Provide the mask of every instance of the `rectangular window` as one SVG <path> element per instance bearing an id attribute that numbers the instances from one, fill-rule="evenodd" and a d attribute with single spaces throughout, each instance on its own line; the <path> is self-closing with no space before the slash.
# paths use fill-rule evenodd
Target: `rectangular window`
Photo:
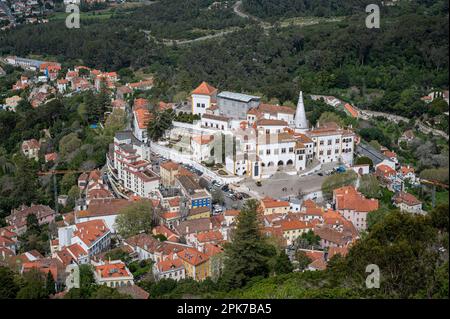
<path id="1" fill-rule="evenodd" d="M 286 148 L 282 148 L 281 151 L 282 154 L 286 153 Z"/>
<path id="2" fill-rule="evenodd" d="M 327 145 L 330 145 L 328 146 L 332 145 L 332 141 L 330 138 L 327 142 Z"/>
<path id="3" fill-rule="evenodd" d="M 319 144 L 322 145 L 324 144 L 324 141 L 322 139 Z"/>
<path id="4" fill-rule="evenodd" d="M 266 151 L 266 155 L 270 155 L 271 154 L 270 149 L 267 149 Z"/>

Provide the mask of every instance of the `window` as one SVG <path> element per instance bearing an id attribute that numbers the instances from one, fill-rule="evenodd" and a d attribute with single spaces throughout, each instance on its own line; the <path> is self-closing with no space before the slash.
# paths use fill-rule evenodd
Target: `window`
<path id="1" fill-rule="evenodd" d="M 331 150 L 327 150 L 327 155 L 331 155 Z"/>
<path id="2" fill-rule="evenodd" d="M 201 105 L 202 108 L 205 108 L 205 104 L 203 102 Z"/>
<path id="3" fill-rule="evenodd" d="M 293 147 L 290 147 L 289 149 L 289 153 L 293 153 L 294 151 Z"/>
<path id="4" fill-rule="evenodd" d="M 281 151 L 282 154 L 286 153 L 286 148 L 282 148 Z"/>
<path id="5" fill-rule="evenodd" d="M 271 154 L 270 149 L 267 149 L 266 151 L 266 155 L 270 155 Z"/>
<path id="6" fill-rule="evenodd" d="M 319 155 L 322 156 L 323 155 L 323 151 L 321 151 L 323 150 L 319 151 Z"/>
<path id="7" fill-rule="evenodd" d="M 300 160 L 303 160 L 303 155 L 301 155 L 297 158 Z"/>
<path id="8" fill-rule="evenodd" d="M 327 145 L 330 145 L 328 146 L 332 145 L 332 141 L 330 138 L 327 142 Z"/>
<path id="9" fill-rule="evenodd" d="M 335 149 L 335 154 L 338 154 L 339 153 L 339 149 Z"/>
<path id="10" fill-rule="evenodd" d="M 200 108 L 201 106 L 201 104 L 199 103 L 197 103 L 197 107 Z"/>
<path id="11" fill-rule="evenodd" d="M 266 134 L 270 134 L 270 130 L 268 129 L 266 129 Z"/>
<path id="12" fill-rule="evenodd" d="M 335 142 L 336 144 L 340 143 L 340 139 L 338 138 L 336 138 Z"/>
<path id="13" fill-rule="evenodd" d="M 322 139 L 319 144 L 322 145 L 324 144 L 324 141 Z"/>

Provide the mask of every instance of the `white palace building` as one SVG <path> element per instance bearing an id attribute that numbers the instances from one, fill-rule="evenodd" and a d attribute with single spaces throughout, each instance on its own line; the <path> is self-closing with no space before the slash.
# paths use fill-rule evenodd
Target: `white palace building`
<path id="1" fill-rule="evenodd" d="M 280 168 L 293 174 L 299 173 L 312 164 L 320 164 L 333 162 L 348 165 L 353 165 L 353 155 L 356 135 L 352 130 L 339 127 L 336 123 L 327 123 L 320 126 L 310 127 L 307 121 L 302 92 L 300 92 L 296 110 L 286 106 L 273 105 L 261 103 L 259 97 L 239 93 L 225 92 L 217 93 L 219 91 L 204 81 L 191 95 L 193 112 L 202 116 L 201 127 L 205 129 L 201 139 L 198 147 L 202 147 L 202 158 L 198 161 L 205 160 L 205 154 L 210 154 L 210 149 L 217 146 L 214 138 L 223 134 L 232 135 L 235 141 L 233 149 L 226 151 L 225 164 L 227 171 L 238 176 L 247 176 L 259 178 L 269 175 Z M 212 131 L 218 131 L 215 135 Z"/>

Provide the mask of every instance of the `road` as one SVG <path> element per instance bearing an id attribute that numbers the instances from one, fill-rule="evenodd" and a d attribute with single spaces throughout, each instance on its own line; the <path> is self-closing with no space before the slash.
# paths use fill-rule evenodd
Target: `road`
<path id="1" fill-rule="evenodd" d="M 371 110 L 361 109 L 352 104 L 353 107 L 357 110 L 359 114 L 358 118 L 362 119 L 367 120 L 374 117 L 384 117 L 393 122 L 398 123 L 402 121 L 408 123 L 410 119 L 399 115 L 382 112 L 373 111 Z M 440 136 L 449 141 L 449 135 L 442 131 L 428 126 L 418 119 L 416 119 L 415 124 L 421 132 L 426 134 L 431 133 L 436 136 Z M 337 99 L 341 103 L 335 106 L 336 107 L 341 106 L 347 102 Z"/>
<path id="2" fill-rule="evenodd" d="M 410 119 L 405 117 L 388 113 L 365 110 L 360 109 L 354 106 L 356 110 L 360 113 L 360 118 L 364 119 L 368 119 L 379 116 L 384 117 L 393 122 L 398 123 L 401 121 L 408 123 Z M 449 137 L 445 132 L 430 127 L 426 125 L 422 122 L 416 118 L 415 123 L 420 131 L 426 134 L 430 133 L 430 132 L 434 135 L 442 137 L 449 141 Z"/>
<path id="3" fill-rule="evenodd" d="M 243 28 L 237 27 L 230 27 L 230 28 L 220 31 L 216 33 L 204 36 L 199 37 L 194 39 L 185 40 L 167 39 L 160 39 L 151 35 L 151 30 L 139 30 L 146 35 L 147 39 L 154 39 L 154 40 L 162 43 L 167 46 L 179 45 L 183 45 L 192 43 L 221 37 L 228 34 L 235 32 Z M 254 16 L 248 14 L 242 11 L 241 6 L 243 1 L 236 1 L 233 6 L 233 12 L 240 17 L 246 19 L 252 20 L 259 23 L 262 28 L 266 30 L 270 29 L 275 27 L 275 24 L 271 24 L 260 19 Z M 325 19 L 313 21 L 302 22 L 295 24 L 300 27 L 305 26 L 316 24 L 323 22 L 331 22 L 342 21 L 342 18 L 332 18 L 328 19 Z M 278 26 L 280 27 L 284 27 L 283 23 Z M 292 25 L 289 22 L 286 26 Z"/>

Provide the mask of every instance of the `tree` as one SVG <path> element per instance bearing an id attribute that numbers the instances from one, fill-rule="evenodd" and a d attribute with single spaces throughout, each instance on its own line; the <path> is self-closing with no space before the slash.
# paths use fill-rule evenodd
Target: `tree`
<path id="1" fill-rule="evenodd" d="M 13 272 L 8 268 L 1 266 L 0 267 L 0 299 L 14 299 L 19 290 L 19 287 L 15 280 L 14 276 L 14 272 Z"/>
<path id="2" fill-rule="evenodd" d="M 382 222 L 387 215 L 391 212 L 391 210 L 383 207 L 382 207 L 377 210 L 373 211 L 372 211 L 367 214 L 367 227 L 369 231 L 378 223 Z"/>
<path id="3" fill-rule="evenodd" d="M 119 211 L 119 215 L 116 220 L 116 224 L 118 233 L 124 238 L 132 236 L 137 234 L 143 231 L 150 231 L 152 227 L 153 215 L 153 209 L 151 201 L 145 200 L 139 200 L 141 201 L 134 202 L 126 206 Z"/>
<path id="4" fill-rule="evenodd" d="M 343 122 L 341 117 L 337 114 L 333 112 L 325 112 L 321 114 L 318 120 L 318 122 L 322 125 L 328 123 L 333 122 L 341 126 L 342 126 Z"/>
<path id="5" fill-rule="evenodd" d="M 367 165 L 367 164 L 371 166 L 369 167 L 373 167 L 373 162 L 370 158 L 365 156 L 360 156 L 362 157 L 358 157 L 355 162 L 355 165 Z"/>
<path id="6" fill-rule="evenodd" d="M 427 217 L 392 211 L 380 222 L 374 225 L 366 238 L 352 247 L 345 259 L 346 280 L 357 287 L 363 286 L 366 278 L 366 265 L 371 264 L 376 264 L 382 272 L 380 287 L 375 294 L 389 298 L 411 298 L 419 293 L 423 293 L 430 298 L 427 285 L 433 281 L 435 267 L 440 265 L 439 256 L 437 249 L 430 249 L 437 238 L 437 231 L 431 225 Z"/>
<path id="7" fill-rule="evenodd" d="M 45 286 L 47 294 L 48 295 L 54 295 L 56 291 L 55 285 L 55 281 L 51 272 L 49 271 L 47 274 L 46 280 L 46 284 Z"/>
<path id="8" fill-rule="evenodd" d="M 446 184 L 450 183 L 449 182 L 449 169 L 447 168 L 435 168 L 437 169 L 431 168 L 433 169 L 424 169 L 420 174 L 420 178 L 425 179 L 436 181 Z"/>
<path id="9" fill-rule="evenodd" d="M 60 184 L 60 192 L 63 194 L 68 194 L 69 190 L 74 186 L 76 186 L 77 182 L 77 178 L 76 174 L 72 173 L 66 173 L 68 174 L 64 174 Z"/>
<path id="10" fill-rule="evenodd" d="M 153 116 L 153 118 L 148 125 L 148 135 L 152 141 L 157 141 L 163 136 L 164 132 L 172 126 L 172 122 L 174 117 L 174 113 L 173 110 L 169 109 L 167 110 L 162 111 L 164 112 L 155 112 Z"/>
<path id="11" fill-rule="evenodd" d="M 369 198 L 380 198 L 382 194 L 381 190 L 381 186 L 376 176 L 369 174 L 367 174 L 360 177 L 358 190 L 366 197 Z"/>
<path id="12" fill-rule="evenodd" d="M 298 250 L 297 250 L 295 254 L 295 259 L 297 262 L 297 266 L 300 271 L 301 271 L 305 270 L 312 261 L 311 258 L 309 258 L 305 252 L 306 251 Z"/>
<path id="13" fill-rule="evenodd" d="M 106 120 L 105 125 L 105 132 L 104 130 L 105 135 L 110 136 L 114 136 L 115 132 L 118 131 L 123 130 L 126 126 L 126 114 L 124 110 L 120 109 L 114 109 L 112 113 L 110 114 Z"/>
<path id="14" fill-rule="evenodd" d="M 259 276 L 267 276 L 269 272 L 268 260 L 274 255 L 273 246 L 267 244 L 261 234 L 260 225 L 258 218 L 258 204 L 256 200 L 251 199 L 246 201 L 237 219 L 237 226 L 232 236 L 232 242 L 225 245 L 224 249 L 225 255 L 223 280 L 230 289 L 244 286 L 252 277 Z"/>
<path id="15" fill-rule="evenodd" d="M 23 287 L 18 291 L 16 298 L 19 299 L 47 299 L 48 295 L 46 287 L 46 282 L 45 277 L 43 273 L 36 269 L 32 269 L 23 275 L 25 283 Z"/>
<path id="16" fill-rule="evenodd" d="M 108 287 L 105 285 L 100 285 L 91 296 L 90 299 L 131 299 L 131 296 L 124 294 L 122 294 L 115 289 L 113 288 Z"/>
<path id="17" fill-rule="evenodd" d="M 438 206 L 434 209 L 429 212 L 429 217 L 430 215 L 432 225 L 436 228 L 443 231 L 448 233 L 449 231 L 449 207 L 448 203 L 446 204 L 440 205 Z"/>
<path id="18" fill-rule="evenodd" d="M 279 253 L 272 258 L 270 263 L 271 267 L 271 272 L 276 275 L 285 274 L 289 273 L 293 271 L 293 266 L 287 255 L 283 249 Z"/>
<path id="19" fill-rule="evenodd" d="M 295 243 L 296 243 L 297 247 L 302 248 L 310 248 L 313 246 L 318 246 L 320 242 L 320 236 L 316 235 L 315 234 L 312 230 L 309 230 L 309 231 L 305 233 L 305 232 L 300 236 L 297 239 Z M 303 245 L 301 244 L 304 243 Z"/>
<path id="20" fill-rule="evenodd" d="M 223 206 L 224 200 L 223 192 L 219 189 L 214 189 L 211 194 L 212 195 L 212 199 L 213 203 L 217 203 Z"/>
<path id="21" fill-rule="evenodd" d="M 81 145 L 81 141 L 78 137 L 76 133 L 69 133 L 69 134 L 65 136 L 60 140 L 59 145 L 59 149 L 61 156 L 65 158 L 65 157 L 79 149 Z"/>
<path id="22" fill-rule="evenodd" d="M 80 282 L 80 288 L 71 288 L 68 292 L 64 297 L 64 299 L 88 299 L 97 288 L 95 281 L 94 272 L 93 274 L 92 266 L 88 264 L 83 264 L 79 266 Z"/>
<path id="23" fill-rule="evenodd" d="M 322 184 L 322 191 L 325 198 L 331 198 L 333 190 L 340 187 L 350 185 L 354 185 L 357 179 L 358 175 L 352 170 L 350 170 L 343 173 L 336 174 L 332 175 L 326 177 Z"/>

